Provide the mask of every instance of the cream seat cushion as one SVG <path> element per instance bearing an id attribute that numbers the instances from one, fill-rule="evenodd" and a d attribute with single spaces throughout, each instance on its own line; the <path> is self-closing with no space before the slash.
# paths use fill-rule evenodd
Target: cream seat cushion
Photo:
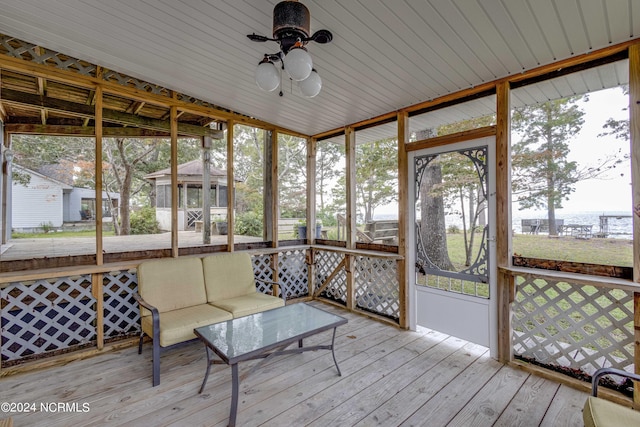
<path id="1" fill-rule="evenodd" d="M 210 303 L 232 314 L 234 318 L 245 316 L 256 313 L 284 306 L 284 300 L 257 292 L 253 292 L 252 294 L 232 298 L 224 300 L 218 300 Z"/>
<path id="2" fill-rule="evenodd" d="M 195 306 L 160 313 L 160 345 L 164 347 L 197 338 L 192 330 L 198 327 L 220 322 L 233 319 L 231 313 L 207 304 L 203 304 Z M 153 331 L 152 316 L 148 315 L 141 318 L 143 332 L 150 336 L 153 337 Z"/>
<path id="3" fill-rule="evenodd" d="M 138 268 L 138 291 L 142 298 L 157 309 L 161 313 L 207 303 L 201 259 L 197 258 L 176 258 L 174 259 L 161 259 L 142 262 Z M 151 315 L 149 311 L 143 308 L 140 312 L 142 316 Z"/>
<path id="4" fill-rule="evenodd" d="M 583 410 L 583 418 L 585 427 L 597 427 L 614 426 L 618 427 L 627 426 L 640 426 L 640 412 L 632 409 L 598 397 L 589 396 L 585 403 Z"/>
<path id="5" fill-rule="evenodd" d="M 233 252 L 231 253 L 219 254 L 207 256 L 202 259 L 202 266 L 206 288 L 207 299 L 209 303 L 215 303 L 215 301 L 224 300 L 244 295 L 251 294 L 256 292 L 255 279 L 253 269 L 253 265 L 249 254 L 241 252 Z"/>

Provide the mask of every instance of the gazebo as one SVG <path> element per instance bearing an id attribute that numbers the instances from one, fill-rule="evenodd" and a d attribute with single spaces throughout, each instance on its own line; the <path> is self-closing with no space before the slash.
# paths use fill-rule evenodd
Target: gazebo
<path id="1" fill-rule="evenodd" d="M 188 162 L 178 165 L 178 189 L 179 193 L 178 200 L 182 202 L 178 210 L 178 217 L 179 231 L 196 229 L 196 221 L 202 222 L 207 209 L 204 204 L 203 179 L 205 169 L 202 160 L 193 160 Z M 162 230 L 171 231 L 171 169 L 167 168 L 146 175 L 145 179 L 152 181 L 155 187 L 156 197 L 156 217 Z M 226 220 L 227 192 L 227 173 L 210 165 L 208 179 L 210 183 L 209 202 L 209 216 L 212 220 L 219 219 Z"/>

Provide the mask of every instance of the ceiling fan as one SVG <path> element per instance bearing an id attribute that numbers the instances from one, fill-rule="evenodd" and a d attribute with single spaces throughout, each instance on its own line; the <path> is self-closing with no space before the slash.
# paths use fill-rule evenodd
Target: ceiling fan
<path id="1" fill-rule="evenodd" d="M 313 62 L 305 46 L 311 41 L 321 44 L 332 42 L 333 36 L 329 30 L 321 29 L 310 35 L 310 14 L 308 8 L 296 0 L 280 1 L 274 8 L 273 15 L 273 38 L 253 33 L 246 36 L 251 40 L 257 42 L 276 41 L 280 46 L 280 52 L 264 55 L 256 70 L 256 83 L 262 90 L 272 91 L 281 86 L 281 74 L 274 63 L 281 62 L 281 68 L 285 70 L 291 79 L 297 82 L 302 94 L 308 97 L 315 97 L 321 90 L 322 82 L 317 72 L 313 67 Z M 279 94 L 283 96 L 282 89 Z"/>

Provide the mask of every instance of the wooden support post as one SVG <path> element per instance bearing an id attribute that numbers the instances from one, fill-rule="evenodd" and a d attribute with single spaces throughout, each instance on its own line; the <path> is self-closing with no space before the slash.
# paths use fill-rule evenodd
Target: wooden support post
<path id="1" fill-rule="evenodd" d="M 354 268 L 355 260 L 355 256 L 351 254 L 345 254 L 344 263 L 346 274 L 346 306 L 348 310 L 352 311 L 356 308 L 355 294 L 356 288 Z"/>
<path id="2" fill-rule="evenodd" d="M 511 115 L 510 106 L 510 90 L 509 83 L 505 81 L 498 84 L 496 88 L 497 102 L 496 149 L 496 254 L 497 268 L 507 268 L 511 266 L 512 240 L 510 213 L 511 209 L 511 194 L 510 119 Z M 504 363 L 510 362 L 513 357 L 511 313 L 513 298 L 515 294 L 513 275 L 501 272 L 497 275 L 498 307 L 497 324 L 498 332 L 498 360 Z"/>
<path id="3" fill-rule="evenodd" d="M 307 155 L 307 161 L 306 165 L 307 171 L 307 175 L 306 194 L 307 198 L 306 202 L 307 230 L 308 236 L 310 227 L 312 230 L 310 243 L 315 243 L 316 194 L 316 167 L 317 141 L 313 138 L 306 139 Z M 313 297 L 313 291 L 315 287 L 315 252 L 312 248 L 306 250 L 306 260 L 308 272 L 307 276 L 309 295 Z"/>
<path id="4" fill-rule="evenodd" d="M 273 273 L 272 282 L 279 282 L 279 253 L 276 252 L 271 255 L 271 266 Z M 281 297 L 281 290 L 278 284 L 274 284 L 272 291 L 273 296 Z"/>
<path id="5" fill-rule="evenodd" d="M 408 279 L 410 274 L 407 261 L 407 238 L 409 231 L 408 223 L 407 219 L 409 202 L 408 188 L 409 184 L 408 159 L 408 154 L 406 150 L 406 144 L 409 140 L 409 131 L 408 114 L 406 112 L 397 114 L 398 130 L 398 185 L 399 189 L 398 200 L 398 253 L 402 258 L 397 261 L 397 274 L 399 289 L 399 326 L 404 329 L 408 329 L 410 325 L 409 312 L 409 302 L 408 298 L 409 292 L 409 283 Z"/>
<path id="6" fill-rule="evenodd" d="M 305 261 L 307 265 L 308 272 L 307 276 L 308 284 L 308 294 L 312 299 L 316 296 L 314 295 L 315 283 L 315 251 L 312 247 L 305 250 Z"/>
<path id="7" fill-rule="evenodd" d="M 102 282 L 103 280 L 103 273 L 94 273 L 91 275 L 92 279 L 92 294 L 96 301 L 96 338 L 98 351 L 104 349 L 104 294 Z"/>
<path id="8" fill-rule="evenodd" d="M 227 216 L 228 232 L 227 236 L 228 252 L 234 252 L 234 234 L 233 232 L 235 223 L 234 212 L 235 189 L 234 172 L 234 148 L 233 144 L 234 140 L 234 123 L 231 119 L 227 124 Z"/>
<path id="9" fill-rule="evenodd" d="M 345 135 L 346 175 L 346 245 L 347 249 L 354 249 L 356 246 L 357 235 L 356 222 L 356 172 L 355 149 L 356 141 L 354 128 L 348 127 L 345 130 Z"/>
<path id="10" fill-rule="evenodd" d="M 269 131 L 270 138 L 268 142 L 271 147 L 271 167 L 269 171 L 271 177 L 270 180 L 271 184 L 270 188 L 271 196 L 270 212 L 271 222 L 266 224 L 270 228 L 272 247 L 276 248 L 279 246 L 278 239 L 279 202 L 279 190 L 278 186 L 279 166 L 279 147 L 278 143 L 279 139 L 279 135 L 277 131 Z"/>
<path id="11" fill-rule="evenodd" d="M 1 207 L 2 211 L 0 215 L 2 222 L 2 234 L 0 237 L 0 244 L 6 244 L 10 238 L 11 226 L 10 199 L 11 186 L 9 184 L 11 173 L 11 166 L 5 155 L 6 151 L 11 148 L 11 134 L 7 133 L 6 126 L 3 130 L 3 146 L 1 152 L 0 164 L 2 164 L 2 188 L 0 189 L 1 193 Z"/>
<path id="12" fill-rule="evenodd" d="M 263 215 L 264 221 L 263 240 L 271 243 L 274 248 L 278 246 L 278 234 L 277 229 L 278 219 L 278 182 L 277 178 L 278 174 L 278 132 L 265 130 L 263 142 L 263 156 L 264 160 L 263 171 L 264 188 L 263 199 Z"/>
<path id="13" fill-rule="evenodd" d="M 306 194 L 307 197 L 306 204 L 307 230 L 308 240 L 311 244 L 315 243 L 316 233 L 315 234 L 316 224 L 316 161 L 316 140 L 312 138 L 308 138 L 306 141 L 307 157 L 306 169 L 307 173 Z"/>
<path id="14" fill-rule="evenodd" d="M 633 279 L 634 283 L 640 283 L 640 103 L 640 42 L 629 46 L 629 71 L 630 141 L 632 184 L 632 204 L 634 208 L 633 223 Z M 634 292 L 634 316 L 635 338 L 634 345 L 635 373 L 640 374 L 640 293 Z M 634 385 L 634 406 L 640 409 L 640 385 L 637 381 Z"/>
<path id="15" fill-rule="evenodd" d="M 634 292 L 634 346 L 635 344 L 634 353 L 634 359 L 635 373 L 640 374 L 640 351 L 639 347 L 640 345 L 640 292 Z M 633 405 L 635 409 L 640 409 L 640 382 L 634 380 L 634 386 Z"/>
<path id="16" fill-rule="evenodd" d="M 202 158 L 202 167 L 203 172 L 202 179 L 202 214 L 203 218 L 202 241 L 203 244 L 211 244 L 211 205 L 212 201 L 210 196 L 211 192 L 211 176 L 210 172 L 211 160 L 211 148 L 212 142 L 210 137 L 206 136 L 201 138 Z"/>
<path id="17" fill-rule="evenodd" d="M 104 261 L 103 256 L 103 241 L 102 200 L 103 179 L 102 174 L 103 142 L 102 138 L 103 122 L 103 94 L 101 86 L 97 86 L 95 94 L 95 165 L 94 174 L 95 172 L 95 200 L 96 204 L 95 219 L 96 232 L 95 236 L 96 240 L 96 261 L 97 265 L 103 265 Z M 120 209 L 128 209 L 128 207 L 119 206 Z"/>
<path id="18" fill-rule="evenodd" d="M 178 257 L 178 204 L 179 200 L 178 195 L 178 182 L 177 178 L 178 160 L 178 145 L 177 147 L 178 128 L 177 107 L 173 106 L 170 109 L 170 148 L 171 154 L 170 158 L 171 178 L 171 248 L 173 257 Z"/>

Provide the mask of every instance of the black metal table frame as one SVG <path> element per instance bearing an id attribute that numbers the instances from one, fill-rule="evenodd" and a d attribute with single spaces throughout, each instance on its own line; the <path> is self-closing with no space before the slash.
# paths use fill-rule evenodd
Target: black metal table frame
<path id="1" fill-rule="evenodd" d="M 237 357 L 230 359 L 221 352 L 205 338 L 201 336 L 198 332 L 194 330 L 195 333 L 205 345 L 205 349 L 207 356 L 207 366 L 205 376 L 199 391 L 199 395 L 203 392 L 210 372 L 211 365 L 216 364 L 226 364 L 231 366 L 232 372 L 232 394 L 229 421 L 229 427 L 234 427 L 236 420 L 238 403 L 239 385 L 240 379 L 244 379 L 251 373 L 272 357 L 289 354 L 295 354 L 307 351 L 324 350 L 331 350 L 334 363 L 340 377 L 341 373 L 335 354 L 334 349 L 336 330 L 338 326 L 348 323 L 346 318 L 341 320 L 275 343 Z M 303 347 L 303 339 L 333 328 L 332 340 L 330 345 L 319 345 L 308 347 Z M 264 359 L 258 364 L 240 378 L 238 374 L 238 363 L 242 361 L 255 360 L 258 359 Z M 296 341 L 298 342 L 298 348 L 285 350 L 284 349 Z M 221 359 L 214 359 L 214 354 Z"/>

